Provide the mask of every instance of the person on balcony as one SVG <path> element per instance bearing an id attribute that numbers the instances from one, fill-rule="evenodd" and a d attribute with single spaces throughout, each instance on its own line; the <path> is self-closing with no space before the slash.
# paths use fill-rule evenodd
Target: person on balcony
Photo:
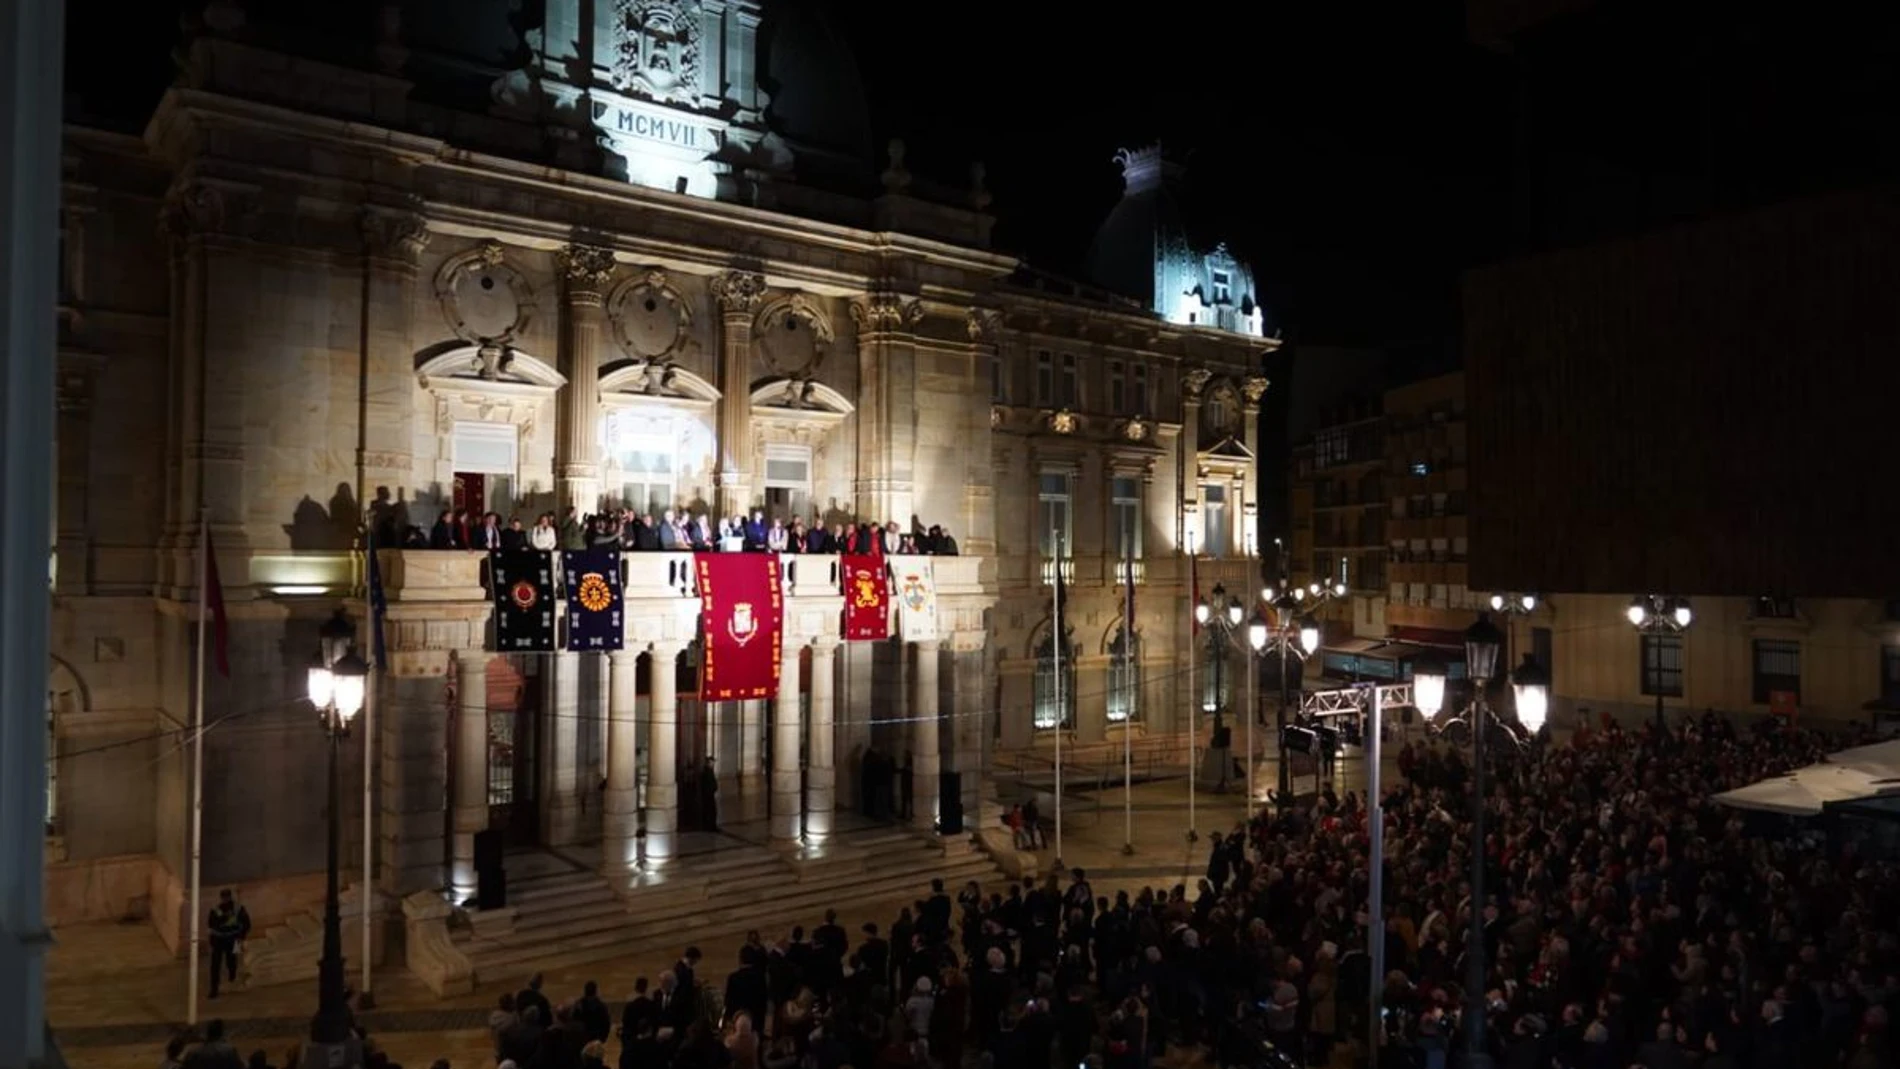
<path id="1" fill-rule="evenodd" d="M 770 526 L 766 533 L 766 547 L 767 551 L 778 554 L 789 552 L 789 540 L 788 533 L 781 520 L 774 518 L 771 522 Z"/>
<path id="2" fill-rule="evenodd" d="M 529 542 L 533 549 L 544 551 L 557 550 L 559 543 L 558 531 L 555 527 L 553 514 L 549 512 L 540 515 L 529 535 Z"/>
<path id="3" fill-rule="evenodd" d="M 682 542 L 682 533 L 674 511 L 669 509 L 664 512 L 658 534 L 659 540 L 659 548 L 666 551 L 682 551 L 690 547 Z"/>
<path id="4" fill-rule="evenodd" d="M 755 509 L 742 524 L 743 550 L 753 552 L 763 552 L 767 547 L 767 528 L 763 511 Z"/>

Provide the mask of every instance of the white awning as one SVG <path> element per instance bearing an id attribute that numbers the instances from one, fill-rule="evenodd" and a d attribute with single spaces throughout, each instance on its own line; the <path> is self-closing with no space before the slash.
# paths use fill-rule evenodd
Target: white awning
<path id="1" fill-rule="evenodd" d="M 1741 788 L 1714 795 L 1712 800 L 1734 808 L 1799 816 L 1818 816 L 1826 804 L 1900 794 L 1900 739 L 1839 751 L 1818 763 Z"/>

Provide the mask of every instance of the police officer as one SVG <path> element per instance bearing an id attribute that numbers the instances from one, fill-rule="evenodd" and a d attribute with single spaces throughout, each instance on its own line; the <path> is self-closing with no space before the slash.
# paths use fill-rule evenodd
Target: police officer
<path id="1" fill-rule="evenodd" d="M 211 957 L 210 981 L 208 998 L 217 998 L 219 990 L 221 973 L 232 982 L 236 982 L 238 956 L 242 942 L 250 930 L 250 920 L 244 907 L 235 902 L 233 890 L 226 888 L 221 891 L 219 903 L 210 911 L 208 922 Z"/>

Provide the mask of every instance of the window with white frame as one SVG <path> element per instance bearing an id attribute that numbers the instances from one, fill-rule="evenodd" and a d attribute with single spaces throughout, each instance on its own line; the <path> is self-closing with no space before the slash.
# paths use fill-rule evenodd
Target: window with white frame
<path id="1" fill-rule="evenodd" d="M 1078 358 L 1072 354 L 1064 354 L 1061 358 L 1061 372 L 1057 384 L 1058 390 L 1057 403 L 1060 407 L 1073 409 L 1080 407 L 1078 375 Z"/>
<path id="2" fill-rule="evenodd" d="M 992 402 L 1000 404 L 1008 404 L 1008 393 L 1004 361 L 1000 351 L 993 350 L 989 356 L 992 391 Z"/>
<path id="3" fill-rule="evenodd" d="M 1139 636 L 1130 632 L 1125 624 L 1117 630 L 1110 652 L 1109 682 L 1105 718 L 1110 722 L 1130 723 L 1140 721 L 1140 695 L 1141 681 Z"/>
<path id="4" fill-rule="evenodd" d="M 640 417 L 622 411 L 610 415 L 607 422 L 608 454 L 618 478 L 621 499 L 629 508 L 658 515 L 676 504 L 675 478 L 678 436 L 672 420 Z"/>
<path id="5" fill-rule="evenodd" d="M 1065 471 L 1043 471 L 1039 478 L 1040 538 L 1041 552 L 1044 559 L 1067 559 L 1072 556 L 1073 475 Z"/>
<path id="6" fill-rule="evenodd" d="M 1035 385 L 1035 404 L 1046 408 L 1055 404 L 1054 356 L 1049 350 L 1037 350 L 1035 357 L 1036 380 Z"/>
<path id="7" fill-rule="evenodd" d="M 1075 647 L 1065 641 L 1058 659 L 1054 628 L 1048 628 L 1037 648 L 1034 687 L 1033 727 L 1039 731 L 1053 730 L 1059 725 L 1064 729 L 1071 729 L 1075 726 L 1076 690 Z"/>
<path id="8" fill-rule="evenodd" d="M 1111 360 L 1108 365 L 1109 410 L 1117 414 L 1127 414 L 1127 382 L 1125 376 L 1125 364 L 1119 360 Z"/>
<path id="9" fill-rule="evenodd" d="M 1148 370 L 1145 365 L 1137 363 L 1132 368 L 1131 384 L 1128 413 L 1132 415 L 1144 415 L 1149 409 L 1149 393 Z"/>
<path id="10" fill-rule="evenodd" d="M 1115 535 L 1115 552 L 1118 560 L 1123 560 L 1131 556 L 1138 560 L 1142 558 L 1142 485 L 1140 479 L 1134 477 L 1116 476 L 1111 481 L 1111 506 Z"/>
<path id="11" fill-rule="evenodd" d="M 769 516 L 789 522 L 792 518 L 810 516 L 811 495 L 811 452 L 809 447 L 783 444 L 767 444 L 765 458 L 765 499 Z"/>
<path id="12" fill-rule="evenodd" d="M 1202 486 L 1201 512 L 1204 526 L 1203 539 L 1205 554 L 1212 557 L 1223 557 L 1232 553 L 1232 533 L 1228 509 L 1228 489 L 1225 483 L 1209 483 Z"/>
<path id="13" fill-rule="evenodd" d="M 1212 304 L 1224 304 L 1231 303 L 1231 278 L 1228 272 L 1221 270 L 1214 270 L 1212 274 Z"/>
<path id="14" fill-rule="evenodd" d="M 505 516 L 512 510 L 519 462 L 519 429 L 515 424 L 477 421 L 458 421 L 454 424 L 452 443 L 453 472 L 483 476 L 485 508 Z"/>

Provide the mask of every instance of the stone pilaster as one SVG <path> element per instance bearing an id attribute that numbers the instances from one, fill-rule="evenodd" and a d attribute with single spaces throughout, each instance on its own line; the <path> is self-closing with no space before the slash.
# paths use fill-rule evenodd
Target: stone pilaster
<path id="1" fill-rule="evenodd" d="M 994 556 L 996 543 L 994 458 L 987 444 L 980 448 L 975 443 L 988 443 L 992 429 L 991 362 L 1001 342 L 1003 322 L 1001 314 L 993 309 L 970 308 L 966 317 L 966 330 L 970 340 L 976 389 L 971 390 L 967 398 L 966 426 L 971 446 L 967 451 L 961 530 L 954 532 L 967 555 Z"/>
<path id="2" fill-rule="evenodd" d="M 766 291 L 764 276 L 746 271 L 732 271 L 711 279 L 710 290 L 721 311 L 718 384 L 720 394 L 718 428 L 717 507 L 720 516 L 737 516 L 747 511 L 752 504 L 751 481 L 752 444 L 750 407 L 753 316 Z"/>
<path id="3" fill-rule="evenodd" d="M 816 839 L 829 835 L 833 825 L 833 812 L 836 806 L 835 727 L 834 722 L 836 689 L 835 682 L 837 641 L 821 637 L 812 644 L 810 715 L 808 725 L 806 791 L 806 829 L 809 837 Z"/>
<path id="4" fill-rule="evenodd" d="M 1242 478 L 1236 513 L 1242 517 L 1243 530 L 1236 545 L 1244 549 L 1250 546 L 1263 555 L 1267 547 L 1260 542 L 1260 523 L 1264 521 L 1264 503 L 1259 496 L 1260 483 L 1257 468 Z M 1259 451 L 1259 422 L 1262 398 L 1269 387 L 1269 380 L 1264 376 L 1249 376 L 1242 384 L 1244 443 L 1249 450 Z M 1251 530 L 1245 529 L 1248 503 L 1253 503 L 1255 514 Z"/>
<path id="5" fill-rule="evenodd" d="M 449 850 L 444 840 L 443 801 L 460 775 L 460 749 L 455 750 L 454 772 L 442 758 L 451 743 L 445 681 L 442 674 L 400 674 L 392 665 L 375 674 L 380 689 L 375 719 L 379 815 L 377 823 L 380 890 L 395 897 L 441 889 Z M 476 684 L 485 701 L 485 664 Z M 480 735 L 485 748 L 486 719 L 482 716 Z M 458 726 L 463 709 L 458 701 L 455 708 Z M 485 784 L 486 757 L 484 748 L 481 769 Z"/>
<path id="6" fill-rule="evenodd" d="M 935 828 L 938 815 L 941 771 L 939 673 L 941 646 L 938 641 L 929 640 L 915 643 L 916 658 L 911 725 L 911 757 L 913 768 L 913 785 L 914 823 L 925 828 Z"/>
<path id="7" fill-rule="evenodd" d="M 774 843 L 791 843 L 799 838 L 802 826 L 800 767 L 799 648 L 788 634 L 784 651 L 785 667 L 773 705 L 770 783 L 770 811 L 769 834 Z"/>
<path id="8" fill-rule="evenodd" d="M 915 329 L 925 314 L 919 300 L 892 292 L 874 292 L 852 301 L 849 309 L 857 327 L 859 360 L 857 513 L 861 516 L 908 525 L 913 513 L 913 470 L 915 449 L 916 363 Z"/>
<path id="9" fill-rule="evenodd" d="M 661 862 L 675 856 L 675 837 L 678 826 L 677 745 L 679 722 L 677 703 L 677 667 L 682 645 L 670 642 L 655 642 L 650 653 L 650 702 L 648 728 L 645 856 L 650 861 Z"/>
<path id="10" fill-rule="evenodd" d="M 426 219 L 413 205 L 392 206 L 365 205 L 358 219 L 364 246 L 364 352 L 360 355 L 364 370 L 356 454 L 358 496 L 373 521 L 398 529 L 412 506 L 408 491 L 416 489 L 412 468 L 416 382 L 410 330 L 419 259 L 431 240 Z M 408 515 L 406 523 L 427 523 L 420 515 Z"/>
<path id="11" fill-rule="evenodd" d="M 482 651 L 461 651 L 457 653 L 456 726 L 453 785 L 454 804 L 451 885 L 456 903 L 474 897 L 477 885 L 474 855 L 474 835 L 488 827 L 488 772 L 489 742 L 487 669 L 492 655 Z M 400 713 L 392 709 L 391 721 Z"/>
<path id="12" fill-rule="evenodd" d="M 549 700 L 543 704 L 541 738 L 542 755 L 541 842 L 547 846 L 564 846 L 581 840 L 582 802 L 579 771 L 580 691 L 581 668 L 578 653 L 560 652 L 544 660 L 544 678 Z"/>
<path id="13" fill-rule="evenodd" d="M 610 875 L 625 873 L 639 862 L 638 829 L 639 825 L 638 768 L 637 675 L 638 651 L 622 650 L 609 653 L 609 708 L 606 789 L 603 805 L 603 828 L 601 846 L 602 871 Z M 656 685 L 660 674 L 654 673 Z"/>
<path id="14" fill-rule="evenodd" d="M 1178 513 L 1182 517 L 1176 533 L 1177 544 L 1187 551 L 1196 554 L 1203 553 L 1208 542 L 1205 531 L 1193 529 L 1200 495 L 1198 461 L 1200 438 L 1200 414 L 1203 392 L 1211 376 L 1211 372 L 1198 368 L 1184 371 L 1181 382 L 1182 402 L 1182 430 L 1178 440 L 1177 486 L 1180 499 Z"/>
<path id="15" fill-rule="evenodd" d="M 765 702 L 761 700 L 738 701 L 738 738 L 736 775 L 745 781 L 756 780 L 764 770 L 763 755 L 764 712 Z"/>
<path id="16" fill-rule="evenodd" d="M 56 592 L 70 596 L 86 594 L 90 587 L 90 527 L 91 441 L 94 428 L 94 390 L 101 359 L 77 354 L 61 354 L 56 385 L 58 401 L 54 463 L 55 480 L 53 545 L 57 553 Z"/>
<path id="17" fill-rule="evenodd" d="M 568 380 L 559 402 L 559 455 L 557 460 L 562 508 L 573 507 L 585 514 L 598 510 L 600 491 L 598 444 L 600 429 L 599 369 L 601 365 L 603 293 L 614 271 L 613 253 L 605 249 L 570 243 L 558 255 L 565 282 L 563 318 L 563 370 Z"/>

